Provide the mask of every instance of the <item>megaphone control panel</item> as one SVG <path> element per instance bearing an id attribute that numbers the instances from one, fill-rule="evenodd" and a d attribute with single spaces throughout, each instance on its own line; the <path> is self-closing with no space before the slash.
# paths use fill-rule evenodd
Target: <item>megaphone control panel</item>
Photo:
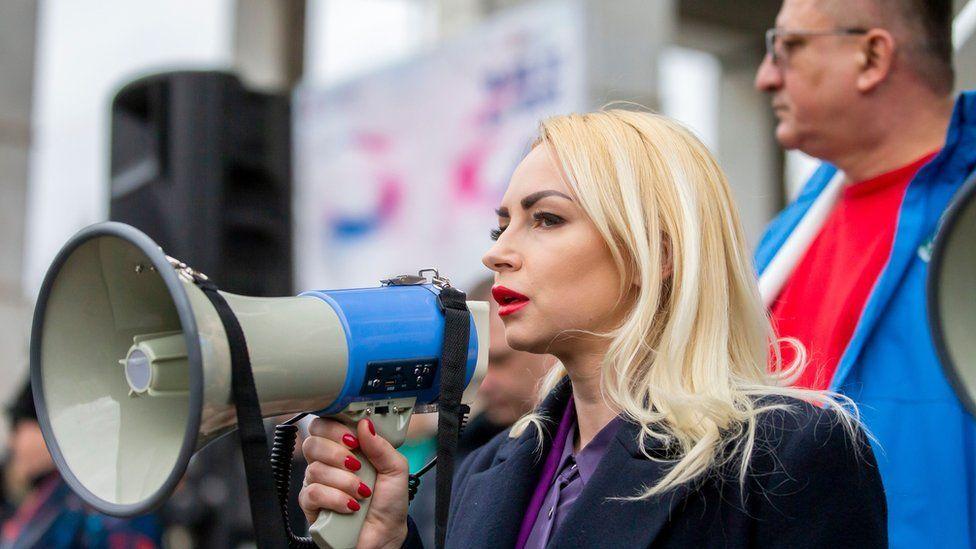
<path id="1" fill-rule="evenodd" d="M 404 391 L 416 391 L 427 390 L 432 387 L 437 367 L 437 360 L 433 358 L 426 359 L 399 361 L 372 362 L 367 364 L 364 382 L 359 393 L 365 396 L 374 395 L 381 395 Z"/>

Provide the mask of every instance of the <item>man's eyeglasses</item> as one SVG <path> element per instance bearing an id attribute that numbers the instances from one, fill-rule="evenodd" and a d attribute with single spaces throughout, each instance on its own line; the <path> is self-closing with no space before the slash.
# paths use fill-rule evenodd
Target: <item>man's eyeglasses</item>
<path id="1" fill-rule="evenodd" d="M 771 28 L 766 31 L 765 36 L 766 52 L 770 57 L 771 61 L 776 64 L 783 60 L 786 52 L 782 51 L 781 45 L 783 37 L 794 36 L 812 37 L 817 36 L 847 36 L 862 35 L 867 33 L 869 29 L 859 28 L 842 28 L 830 30 L 792 30 L 776 28 Z"/>

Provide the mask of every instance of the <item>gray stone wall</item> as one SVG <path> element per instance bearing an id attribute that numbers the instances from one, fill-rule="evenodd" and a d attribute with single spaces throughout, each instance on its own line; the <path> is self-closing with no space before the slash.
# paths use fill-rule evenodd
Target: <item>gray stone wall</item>
<path id="1" fill-rule="evenodd" d="M 27 341 L 32 300 L 25 296 L 21 284 L 26 202 L 30 145 L 31 93 L 33 86 L 35 39 L 37 4 L 36 0 L 3 0 L 0 4 L 0 102 L 0 351 L 0 399 L 6 400 L 19 386 L 27 369 Z"/>

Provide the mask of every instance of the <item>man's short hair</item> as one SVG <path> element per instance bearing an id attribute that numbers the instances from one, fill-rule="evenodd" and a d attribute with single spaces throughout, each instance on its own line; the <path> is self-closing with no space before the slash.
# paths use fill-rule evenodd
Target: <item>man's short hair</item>
<path id="1" fill-rule="evenodd" d="M 849 0 L 831 0 L 831 11 L 838 21 L 850 26 L 884 26 L 904 45 L 905 58 L 911 69 L 918 74 L 930 89 L 939 94 L 951 94 L 955 84 L 955 72 L 953 67 L 952 24 L 952 2 L 948 0 L 862 0 L 853 2 Z"/>
<path id="2" fill-rule="evenodd" d="M 904 19 L 910 29 L 916 25 L 918 29 L 918 40 L 914 45 L 918 50 L 920 67 L 915 67 L 917 71 L 935 91 L 942 93 L 950 93 L 954 86 L 955 74 L 953 66 L 952 23 L 952 8 L 950 0 L 881 0 L 885 3 L 897 4 L 901 12 L 900 16 Z"/>

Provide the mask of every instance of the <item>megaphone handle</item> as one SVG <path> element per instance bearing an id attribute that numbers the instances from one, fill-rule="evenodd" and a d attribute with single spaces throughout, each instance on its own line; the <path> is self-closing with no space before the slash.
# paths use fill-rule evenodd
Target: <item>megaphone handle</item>
<path id="1" fill-rule="evenodd" d="M 394 447 L 398 447 L 403 443 L 415 401 L 415 397 L 387 400 L 375 408 L 386 408 L 383 412 L 368 410 L 359 405 L 353 405 L 330 418 L 344 423 L 355 431 L 357 422 L 364 417 L 370 416 L 378 435 L 390 442 Z M 364 520 L 369 510 L 371 498 L 366 498 L 359 501 L 361 508 L 350 514 L 321 511 L 309 530 L 310 535 L 318 547 L 325 549 L 350 549 L 356 546 Z M 374 488 L 376 479 L 376 469 L 358 448 L 352 452 L 361 464 L 361 468 L 356 472 L 363 483 Z"/>
<path id="2" fill-rule="evenodd" d="M 356 546 L 363 523 L 370 506 L 371 498 L 365 498 L 359 501 L 361 508 L 353 513 L 346 514 L 329 511 L 321 511 L 309 530 L 310 535 L 318 547 L 325 549 L 350 549 Z M 362 465 L 360 469 L 356 472 L 362 482 L 368 486 L 374 486 L 376 478 L 376 470 L 359 449 L 352 452 Z"/>

